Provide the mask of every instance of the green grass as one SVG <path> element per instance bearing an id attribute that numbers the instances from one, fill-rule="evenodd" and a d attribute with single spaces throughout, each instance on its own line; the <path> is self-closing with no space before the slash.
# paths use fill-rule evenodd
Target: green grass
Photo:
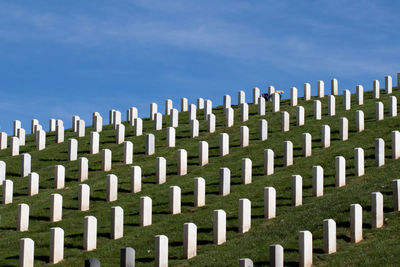
<path id="1" fill-rule="evenodd" d="M 207 127 L 202 111 L 197 114 L 200 124 L 200 137 L 191 140 L 187 112 L 179 114 L 179 126 L 176 130 L 176 148 L 167 148 L 165 127 L 169 125 L 169 116 L 164 116 L 163 131 L 153 131 L 153 121 L 145 119 L 143 123 L 144 133 L 154 133 L 156 138 L 156 155 L 144 156 L 145 136 L 134 137 L 132 126 L 126 124 L 126 140 L 132 141 L 134 146 L 134 165 L 142 166 L 142 192 L 130 193 L 130 165 L 123 165 L 123 145 L 115 145 L 115 132 L 111 126 L 104 126 L 100 136 L 100 148 L 112 149 L 113 166 L 110 172 L 101 172 L 101 154 L 89 155 L 90 127 L 86 128 L 86 137 L 78 138 L 80 155 L 89 159 L 89 178 L 86 182 L 90 187 L 91 199 L 89 212 L 78 211 L 78 161 L 68 162 L 68 139 L 76 136 L 70 129 L 65 132 L 65 143 L 55 144 L 55 133 L 47 133 L 45 151 L 36 151 L 33 135 L 27 135 L 27 145 L 20 148 L 20 153 L 29 152 L 32 156 L 32 170 L 40 174 L 40 190 L 38 195 L 27 197 L 27 177 L 20 178 L 20 156 L 10 157 L 8 149 L 0 152 L 0 159 L 7 163 L 7 178 L 14 181 L 14 203 L 0 206 L 0 266 L 18 266 L 20 238 L 29 237 L 35 241 L 35 266 L 46 265 L 49 261 L 49 243 L 50 227 L 62 227 L 65 232 L 64 261 L 58 266 L 82 266 L 84 258 L 97 257 L 103 266 L 119 266 L 120 248 L 127 246 L 135 248 L 137 266 L 154 265 L 154 235 L 165 234 L 169 240 L 169 266 L 237 266 L 240 257 L 250 257 L 257 266 L 268 265 L 269 261 L 268 247 L 272 244 L 281 244 L 285 251 L 285 265 L 298 265 L 298 231 L 309 230 L 313 233 L 314 264 L 335 266 L 352 265 L 400 265 L 398 234 L 400 229 L 400 214 L 393 211 L 391 181 L 398 178 L 400 170 L 400 161 L 391 159 L 391 131 L 399 129 L 399 117 L 388 118 L 389 96 L 381 93 L 380 99 L 385 105 L 385 120 L 375 121 L 375 100 L 370 92 L 365 92 L 363 106 L 357 106 L 352 94 L 352 110 L 344 111 L 342 107 L 342 96 L 336 97 L 336 116 L 327 116 L 327 97 L 322 99 L 322 121 L 316 121 L 313 117 L 313 101 L 299 101 L 299 105 L 305 106 L 305 126 L 295 126 L 296 107 L 290 107 L 288 100 L 282 101 L 281 109 L 290 112 L 291 127 L 289 132 L 281 132 L 281 113 L 271 113 L 271 103 L 267 102 L 267 116 L 257 116 L 257 106 L 249 105 L 249 121 L 240 123 L 240 110 L 235 107 L 235 126 L 230 128 L 225 127 L 222 107 L 212 109 L 217 119 L 217 131 L 211 134 L 206 131 Z M 364 240 L 357 244 L 349 243 L 349 210 L 352 203 L 359 203 L 363 208 Z M 198 228 L 198 248 L 196 257 L 189 260 L 183 259 L 183 224 L 187 222 L 194 222 Z M 98 236 L 97 249 L 90 252 L 83 251 L 83 222 L 86 215 L 94 215 L 98 220 Z M 330 255 L 323 254 L 322 221 L 329 217 L 337 222 L 337 253 Z M 385 225 L 380 229 L 370 229 L 371 212 L 370 193 L 380 191 L 384 195 Z M 224 209 L 227 214 L 227 243 L 218 246 L 213 244 L 212 216 L 215 209 Z M 238 234 L 238 202 L 239 198 L 249 198 L 252 206 L 252 229 L 244 234 Z M 124 210 L 124 238 L 117 240 L 110 240 L 110 210 L 112 206 L 121 206 Z M 277 194 L 277 217 L 270 220 L 263 219 L 263 189 L 267 186 L 274 186 Z M 153 225 L 145 227 L 139 227 L 139 200 L 141 196 L 150 196 L 153 202 Z M 298 207 L 290 206 L 291 177 L 294 173 L 303 176 L 303 205 Z M 55 223 L 49 222 L 50 194 L 58 192 L 63 196 L 63 221 Z M 206 206 L 199 208 L 193 206 L 193 177 L 203 177 L 206 181 Z M 174 215 L 169 214 L 168 203 L 170 185 L 179 185 L 182 191 L 182 214 Z M 16 232 L 17 203 L 27 203 L 30 207 L 30 219 L 29 232 Z M 312 168 L 315 164 L 324 167 L 324 197 L 312 197 Z M 346 158 L 346 187 L 335 188 L 335 158 L 338 154 Z M 225 197 L 219 196 L 219 170 L 223 166 L 231 169 L 231 194 Z M 106 173 L 113 173 L 118 177 L 118 201 L 106 203 Z M 379 137 L 385 140 L 386 161 L 384 167 L 374 167 L 374 139 Z M 155 161 L 158 156 L 167 158 L 167 183 L 160 185 L 155 184 Z M 354 147 L 362 147 L 365 151 L 365 176 L 354 177 Z M 270 147 L 275 153 L 275 174 L 267 176 L 263 175 L 263 150 Z M 246 185 L 241 184 L 241 158 L 251 158 L 253 166 L 253 183 Z M 54 167 L 57 163 L 66 167 L 66 189 L 54 190 Z M 177 176 L 177 151 L 180 147 L 188 151 L 188 175 Z M 294 149 L 294 166 L 283 167 L 283 143 L 286 139 L 292 141 Z M 198 166 L 198 140 L 209 142 L 209 164 L 203 167 Z M 230 135 L 230 155 L 219 157 L 219 135 L 222 131 Z M 312 135 L 313 149 L 311 157 L 302 157 L 302 135 L 306 131 Z M 346 116 L 349 121 L 349 141 L 339 141 L 339 118 Z M 321 148 L 321 127 L 324 123 L 331 126 L 331 148 Z M 355 133 L 355 110 L 363 110 L 365 114 L 365 132 Z M 268 140 L 258 141 L 258 121 L 261 117 L 268 120 Z M 247 125 L 250 130 L 250 147 L 240 148 L 240 125 Z M 395 87 L 393 95 L 399 97 L 400 93 Z"/>

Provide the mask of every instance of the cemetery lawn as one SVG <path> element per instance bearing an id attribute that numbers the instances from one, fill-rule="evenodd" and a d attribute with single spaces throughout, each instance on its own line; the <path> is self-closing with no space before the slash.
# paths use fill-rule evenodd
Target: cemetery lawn
<path id="1" fill-rule="evenodd" d="M 35 241 L 35 266 L 49 265 L 49 239 L 51 227 L 61 227 L 65 232 L 64 261 L 57 266 L 82 266 L 85 259 L 91 257 L 99 258 L 102 266 L 119 266 L 120 248 L 128 246 L 136 249 L 136 266 L 154 266 L 154 236 L 164 234 L 169 238 L 169 266 L 237 266 L 240 258 L 251 258 L 257 266 L 269 265 L 269 245 L 280 244 L 284 247 L 285 265 L 297 265 L 299 260 L 298 247 L 298 231 L 309 230 L 313 235 L 314 265 L 339 266 L 350 265 L 355 266 L 400 265 L 400 212 L 393 212 L 392 179 L 399 179 L 400 161 L 391 159 L 391 131 L 400 129 L 400 117 L 389 117 L 389 96 L 382 91 L 380 100 L 385 104 L 385 120 L 375 121 L 375 101 L 370 91 L 364 93 L 364 105 L 358 107 L 352 94 L 352 110 L 343 111 L 342 96 L 336 96 L 336 116 L 327 116 L 327 97 L 322 99 L 322 120 L 316 121 L 313 116 L 313 100 L 306 102 L 299 98 L 299 104 L 305 107 L 305 126 L 296 126 L 296 108 L 287 100 L 281 101 L 281 109 L 290 112 L 290 132 L 281 132 L 281 112 L 271 113 L 271 101 L 266 104 L 266 116 L 257 116 L 257 106 L 249 104 L 249 121 L 240 123 L 240 110 L 235 105 L 235 122 L 233 127 L 226 128 L 222 106 L 213 109 L 216 119 L 216 132 L 209 134 L 202 110 L 196 112 L 200 125 L 200 137 L 190 139 L 190 129 L 186 112 L 179 114 L 179 126 L 176 130 L 176 148 L 166 148 L 166 128 L 169 124 L 169 116 L 163 116 L 163 131 L 153 131 L 153 121 L 143 119 L 143 132 L 156 134 L 156 155 L 145 156 L 145 136 L 133 137 L 133 128 L 126 121 L 126 140 L 132 141 L 134 149 L 133 164 L 142 167 L 142 192 L 130 193 L 130 165 L 123 165 L 123 145 L 115 145 L 115 132 L 111 125 L 104 126 L 100 136 L 100 149 L 108 148 L 112 150 L 112 170 L 108 172 L 101 171 L 101 154 L 89 155 L 89 147 L 91 126 L 86 128 L 86 136 L 79 139 L 69 128 L 65 133 L 65 141 L 60 144 L 55 144 L 55 132 L 46 133 L 46 150 L 36 151 L 33 135 L 27 135 L 26 145 L 20 148 L 20 153 L 29 152 L 32 157 L 32 170 L 40 175 L 40 194 L 31 197 L 27 196 L 28 177 L 20 178 L 21 156 L 9 157 L 9 148 L 0 152 L 0 159 L 7 163 L 7 178 L 14 181 L 14 199 L 12 204 L 0 204 L 0 266 L 17 266 L 19 259 L 19 239 L 28 237 Z M 90 186 L 90 211 L 78 212 L 78 161 L 68 162 L 68 138 L 77 138 L 79 157 L 87 157 L 89 161 L 89 179 L 84 182 Z M 363 209 L 364 240 L 356 244 L 350 243 L 349 205 L 359 203 Z M 187 222 L 194 222 L 198 228 L 197 256 L 189 260 L 183 259 L 183 225 Z M 337 225 L 337 253 L 329 255 L 323 254 L 322 226 L 323 219 L 333 218 Z M 90 252 L 83 251 L 83 228 L 84 216 L 94 215 L 98 221 L 97 249 Z M 218 208 L 227 212 L 227 242 L 218 246 L 213 244 L 213 212 Z M 371 192 L 381 192 L 384 197 L 385 224 L 383 228 L 371 229 Z M 251 202 L 252 212 L 251 230 L 244 234 L 238 234 L 238 203 L 240 198 L 248 198 Z M 110 240 L 110 211 L 112 206 L 121 206 L 124 211 L 124 237 L 117 240 Z M 263 187 L 272 186 L 276 189 L 277 201 L 276 218 L 267 220 L 263 216 Z M 141 196 L 150 196 L 153 202 L 153 225 L 145 227 L 139 227 L 139 201 Z M 182 194 L 182 214 L 174 215 L 168 214 L 169 188 L 173 185 L 181 186 Z M 49 222 L 50 196 L 53 192 L 63 195 L 63 220 L 55 223 Z M 303 206 L 291 207 L 291 177 L 294 173 L 303 177 Z M 197 209 L 193 204 L 194 177 L 203 177 L 206 181 L 206 205 Z M 30 205 L 29 232 L 16 232 L 17 206 L 20 202 Z M 320 164 L 324 170 L 324 197 L 312 197 L 312 168 Z M 346 187 L 335 188 L 335 157 L 340 155 L 346 159 Z M 219 196 L 219 170 L 222 166 L 231 169 L 231 193 L 225 197 Z M 118 201 L 106 203 L 106 175 L 111 173 L 118 177 Z M 167 159 L 167 183 L 159 185 L 155 184 L 155 161 L 160 155 Z M 365 175 L 360 177 L 354 175 L 354 150 L 357 146 L 365 150 Z M 275 152 L 275 171 L 273 175 L 265 176 L 263 170 L 263 153 L 268 147 Z M 385 166 L 375 167 L 374 148 L 375 138 L 383 138 L 385 142 Z M 241 158 L 251 158 L 253 166 L 252 184 L 241 184 Z M 188 151 L 188 175 L 177 176 L 177 151 L 180 147 Z M 57 163 L 66 167 L 66 188 L 59 190 L 54 189 L 54 167 Z M 294 166 L 283 167 L 283 143 L 286 139 L 292 141 L 294 150 Z M 209 163 L 203 167 L 198 166 L 198 141 L 207 141 L 209 145 Z M 230 138 L 230 154 L 223 157 L 219 157 L 219 133 L 228 133 Z M 302 157 L 302 135 L 305 131 L 312 135 L 312 157 Z M 346 142 L 339 139 L 339 117 L 347 117 L 349 124 L 349 138 Z M 321 125 L 331 125 L 331 147 L 321 148 Z M 363 110 L 365 115 L 365 132 L 355 133 L 355 110 Z M 268 121 L 268 140 L 258 141 L 258 120 L 263 118 Z M 250 130 L 250 146 L 240 148 L 240 125 L 247 125 Z M 395 88 L 392 95 L 399 97 L 400 91 Z M 103 123 L 108 122 L 108 114 L 103 114 Z M 29 133 L 31 125 L 22 125 Z M 65 129 L 70 126 L 70 121 L 64 123 Z"/>

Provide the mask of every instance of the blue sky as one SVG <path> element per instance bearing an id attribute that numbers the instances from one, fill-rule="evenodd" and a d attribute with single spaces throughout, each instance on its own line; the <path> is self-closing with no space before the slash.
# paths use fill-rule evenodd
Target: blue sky
<path id="1" fill-rule="evenodd" d="M 13 119 L 22 120 L 22 127 L 29 131 L 31 118 L 37 118 L 47 130 L 49 118 L 63 119 L 66 126 L 70 129 L 72 115 L 78 115 L 91 125 L 91 113 L 95 111 L 102 113 L 104 121 L 108 123 L 108 109 L 119 109 L 125 117 L 125 110 L 132 106 L 138 107 L 140 117 L 148 117 L 150 102 L 159 103 L 159 110 L 164 111 L 164 99 L 171 98 L 175 107 L 180 107 L 180 98 L 186 96 L 192 104 L 199 97 L 211 99 L 215 105 L 220 105 L 224 94 L 231 94 L 233 103 L 237 103 L 237 90 L 245 90 L 247 101 L 251 101 L 251 89 L 256 86 L 263 90 L 272 85 L 288 93 L 291 86 L 297 87 L 301 96 L 304 82 L 310 82 L 313 94 L 315 94 L 317 80 L 324 80 L 327 91 L 330 87 L 330 78 L 338 78 L 340 94 L 343 89 L 355 90 L 356 84 L 363 84 L 366 91 L 372 89 L 372 80 L 377 79 L 384 85 L 384 75 L 391 75 L 396 83 L 396 73 L 400 71 L 400 15 L 400 1 L 227 1 L 122 1 L 0 1 L 0 131 L 11 133 Z"/>

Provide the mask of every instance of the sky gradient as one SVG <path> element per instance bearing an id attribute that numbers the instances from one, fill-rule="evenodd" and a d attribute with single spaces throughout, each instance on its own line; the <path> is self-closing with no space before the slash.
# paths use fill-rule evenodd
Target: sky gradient
<path id="1" fill-rule="evenodd" d="M 180 108 L 180 97 L 187 97 L 192 104 L 199 97 L 212 100 L 214 105 L 222 105 L 223 94 L 231 94 L 233 104 L 237 104 L 237 92 L 243 89 L 246 93 L 246 101 L 251 102 L 252 88 L 257 86 L 264 92 L 269 84 L 284 92 L 287 99 L 290 87 L 297 86 L 302 97 L 304 82 L 311 83 L 312 95 L 316 94 L 317 80 L 324 80 L 326 90 L 330 90 L 330 78 L 338 78 L 340 94 L 344 88 L 354 92 L 357 84 L 363 85 L 365 90 L 372 90 L 372 80 L 378 79 L 384 87 L 384 75 L 392 75 L 394 85 L 397 81 L 396 73 L 400 71 L 400 15 L 400 1 L 236 1 L 123 1 L 0 1 L 0 130 L 11 134 L 14 119 L 22 120 L 22 127 L 30 132 L 30 119 L 37 118 L 47 131 L 50 118 L 62 119 L 66 128 L 71 128 L 72 115 L 78 115 L 90 125 L 93 111 L 101 112 L 104 124 L 108 122 L 108 109 L 121 110 L 124 119 L 127 108 L 134 106 L 138 108 L 140 117 L 148 117 L 150 102 L 158 103 L 160 112 L 164 112 L 164 100 L 173 99 L 174 107 Z"/>

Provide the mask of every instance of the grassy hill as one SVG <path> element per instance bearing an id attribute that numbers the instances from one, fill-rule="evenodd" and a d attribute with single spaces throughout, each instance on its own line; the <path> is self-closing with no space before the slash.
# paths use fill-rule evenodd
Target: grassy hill
<path id="1" fill-rule="evenodd" d="M 249 104 L 249 121 L 240 123 L 240 110 L 235 106 L 235 123 L 233 127 L 225 127 L 225 117 L 221 106 L 213 109 L 217 119 L 216 133 L 209 134 L 202 112 L 198 110 L 197 117 L 200 122 L 200 137 L 191 140 L 187 112 L 179 113 L 179 126 L 176 130 L 176 148 L 166 147 L 166 128 L 169 124 L 169 116 L 163 116 L 163 131 L 153 131 L 153 122 L 145 118 L 143 124 L 144 133 L 154 133 L 156 138 L 156 154 L 151 156 L 145 156 L 145 136 L 133 136 L 133 128 L 126 122 L 126 140 L 132 141 L 134 148 L 133 165 L 142 166 L 142 192 L 130 193 L 130 165 L 123 165 L 123 145 L 115 145 L 115 132 L 112 126 L 104 126 L 100 136 L 100 148 L 112 149 L 113 166 L 110 172 L 102 172 L 101 167 L 101 154 L 89 155 L 89 147 L 91 126 L 86 128 L 86 136 L 79 139 L 69 128 L 65 133 L 65 143 L 55 144 L 55 133 L 47 133 L 46 149 L 37 152 L 32 134 L 27 136 L 27 145 L 20 148 L 20 153 L 30 152 L 32 159 L 32 170 L 40 175 L 40 194 L 31 197 L 27 196 L 27 178 L 20 178 L 21 156 L 9 157 L 9 149 L 0 151 L 0 159 L 7 163 L 7 178 L 14 181 L 14 200 L 12 204 L 0 205 L 0 266 L 18 266 L 20 238 L 29 237 L 35 241 L 35 266 L 46 265 L 49 261 L 49 244 L 50 228 L 57 226 L 65 230 L 64 261 L 58 266 L 81 266 L 86 258 L 97 257 L 103 266 L 119 266 L 120 248 L 129 246 L 135 249 L 137 266 L 154 266 L 154 236 L 162 234 L 169 238 L 169 266 L 237 266 L 240 257 L 251 258 L 257 266 L 269 265 L 269 245 L 280 244 L 284 247 L 285 265 L 298 265 L 298 231 L 309 230 L 313 235 L 314 264 L 335 266 L 352 265 L 400 265 L 399 250 L 400 217 L 398 212 L 393 212 L 393 204 L 391 180 L 399 178 L 400 160 L 391 160 L 391 131 L 400 129 L 400 118 L 388 116 L 389 96 L 381 92 L 381 99 L 385 106 L 385 120 L 375 121 L 375 102 L 370 91 L 364 93 L 364 105 L 358 107 L 352 94 L 352 110 L 344 111 L 342 107 L 342 96 L 336 96 L 336 116 L 327 116 L 327 97 L 322 99 L 322 120 L 313 120 L 313 101 L 299 100 L 299 105 L 305 106 L 305 126 L 296 126 L 296 108 L 287 100 L 281 101 L 281 111 L 285 110 L 290 113 L 290 132 L 281 132 L 281 112 L 271 113 L 271 102 L 267 102 L 267 116 L 257 116 L 257 106 Z M 87 157 L 89 161 L 89 179 L 84 182 L 90 186 L 91 199 L 89 211 L 78 211 L 78 161 L 68 162 L 68 138 L 78 138 L 79 145 L 79 157 Z M 363 208 L 364 240 L 356 244 L 350 242 L 349 209 L 353 203 L 359 203 Z M 197 256 L 189 260 L 183 259 L 183 224 L 187 222 L 194 222 L 198 228 L 198 243 Z M 86 215 L 94 215 L 98 221 L 98 241 L 96 250 L 89 252 L 83 251 L 83 222 Z M 337 253 L 329 255 L 323 254 L 322 221 L 329 217 L 337 222 Z M 371 229 L 371 192 L 381 192 L 384 196 L 385 224 L 382 229 Z M 218 246 L 213 244 L 213 212 L 218 208 L 227 212 L 227 243 Z M 244 234 L 238 233 L 238 202 L 240 198 L 249 198 L 252 206 L 252 226 L 250 231 Z M 110 240 L 110 209 L 114 206 L 121 206 L 124 210 L 124 238 L 117 240 Z M 267 221 L 263 216 L 263 189 L 267 186 L 274 186 L 277 196 L 277 217 Z M 139 201 L 141 196 L 150 196 L 153 202 L 153 225 L 145 227 L 139 227 Z M 50 196 L 53 192 L 63 195 L 63 221 L 55 223 L 49 222 Z M 193 203 L 193 180 L 196 176 L 206 179 L 206 206 L 197 209 Z M 30 219 L 29 232 L 16 232 L 16 216 L 18 203 L 27 203 L 30 207 Z M 294 173 L 303 177 L 303 206 L 291 207 L 291 177 Z M 312 197 L 312 168 L 315 164 L 324 167 L 324 197 Z M 168 208 L 169 188 L 173 185 L 180 186 L 182 193 L 182 214 L 171 215 Z M 335 188 L 335 156 L 344 156 L 346 160 L 346 187 Z M 219 195 L 219 170 L 222 166 L 231 169 L 231 194 L 223 197 Z M 110 173 L 118 176 L 118 201 L 106 203 L 106 176 Z M 158 155 L 167 159 L 167 183 L 159 185 L 155 184 L 155 162 Z M 357 146 L 365 149 L 365 176 L 354 177 L 354 150 Z M 275 173 L 266 177 L 263 172 L 263 154 L 266 147 L 275 151 Z M 383 138 L 385 142 L 385 166 L 375 167 L 374 150 L 374 138 Z M 253 182 L 246 185 L 241 183 L 241 158 L 251 158 L 253 165 Z M 54 167 L 57 163 L 66 167 L 66 189 L 54 190 Z M 177 176 L 177 151 L 180 147 L 188 151 L 188 175 Z M 292 141 L 294 149 L 294 166 L 283 167 L 283 143 L 286 139 Z M 209 145 L 209 164 L 202 167 L 198 166 L 198 141 L 207 141 Z M 224 132 L 230 135 L 230 155 L 219 157 L 219 134 Z M 312 157 L 302 157 L 302 135 L 305 131 L 312 135 Z M 321 148 L 321 127 L 324 123 L 331 126 L 331 147 Z M 349 138 L 346 142 L 339 139 L 339 117 L 346 117 L 349 121 Z M 365 114 L 365 132 L 355 133 L 355 110 L 363 110 Z M 258 121 L 261 117 L 268 120 L 268 140 L 258 141 Z M 250 146 L 240 148 L 240 125 L 247 125 L 250 130 Z M 392 95 L 399 97 L 400 91 L 395 87 Z M 103 121 L 109 120 L 103 115 Z"/>

